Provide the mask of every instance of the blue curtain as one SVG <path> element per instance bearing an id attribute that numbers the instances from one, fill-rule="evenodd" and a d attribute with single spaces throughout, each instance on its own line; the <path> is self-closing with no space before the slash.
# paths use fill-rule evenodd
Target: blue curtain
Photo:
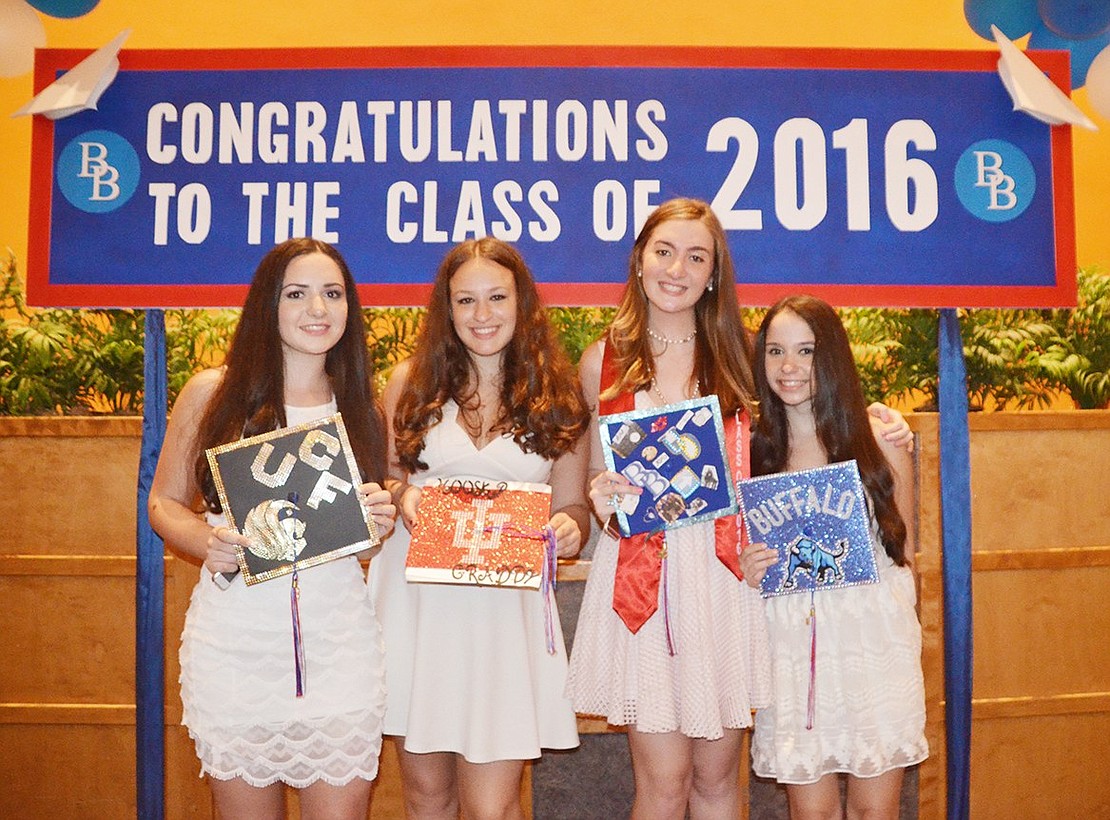
<path id="1" fill-rule="evenodd" d="M 164 815 L 164 551 L 162 540 L 151 529 L 147 512 L 147 502 L 155 468 L 165 435 L 167 412 L 167 375 L 164 313 L 160 310 L 146 310 L 145 316 L 143 425 L 137 496 L 136 643 L 136 736 L 137 816 L 143 820 L 160 820 Z"/>
<path id="2" fill-rule="evenodd" d="M 951 820 L 966 820 L 969 816 L 972 664 L 971 501 L 967 382 L 959 320 L 956 309 L 945 309 L 940 312 L 938 342 L 940 469 L 942 515 L 946 722 L 947 746 L 947 817 Z"/>

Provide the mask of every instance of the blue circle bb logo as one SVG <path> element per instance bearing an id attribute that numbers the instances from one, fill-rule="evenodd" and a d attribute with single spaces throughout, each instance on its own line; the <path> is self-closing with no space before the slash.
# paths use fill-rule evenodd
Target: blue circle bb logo
<path id="1" fill-rule="evenodd" d="M 111 131 L 92 130 L 77 136 L 67 144 L 58 157 L 55 179 L 67 201 L 80 210 L 90 213 L 104 213 L 116 210 L 130 199 L 138 187 L 140 172 L 138 155 L 127 141 Z"/>
<path id="2" fill-rule="evenodd" d="M 954 184 L 958 197 L 968 212 L 985 221 L 998 223 L 1012 220 L 1024 212 L 1033 199 L 1036 189 L 1036 174 L 1027 156 L 1019 147 L 1002 140 L 990 139 L 976 142 L 964 151 L 956 164 Z"/>

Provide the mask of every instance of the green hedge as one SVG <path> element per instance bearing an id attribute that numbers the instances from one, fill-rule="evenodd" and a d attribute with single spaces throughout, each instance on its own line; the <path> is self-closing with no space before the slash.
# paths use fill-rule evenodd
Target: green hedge
<path id="1" fill-rule="evenodd" d="M 143 310 L 29 309 L 14 257 L 8 254 L 0 285 L 0 415 L 116 413 L 141 413 L 143 366 Z M 1047 406 L 1057 394 L 1068 394 L 1079 408 L 1110 407 L 1110 276 L 1089 268 L 1078 272 L 1079 304 L 1075 310 L 961 310 L 971 404 L 990 409 L 1032 409 Z M 935 407 L 937 384 L 937 311 L 860 308 L 841 310 L 869 399 L 900 403 L 919 398 L 921 410 Z M 218 363 L 239 315 L 237 310 L 172 310 L 166 310 L 168 381 L 171 402 L 190 375 L 202 366 Z M 375 308 L 364 311 L 373 364 L 380 378 L 410 352 L 424 311 L 418 308 Z M 550 315 L 570 356 L 576 363 L 585 347 L 599 336 L 613 316 L 613 308 L 550 308 Z M 751 327 L 757 324 L 763 312 L 754 308 L 745 316 Z"/>

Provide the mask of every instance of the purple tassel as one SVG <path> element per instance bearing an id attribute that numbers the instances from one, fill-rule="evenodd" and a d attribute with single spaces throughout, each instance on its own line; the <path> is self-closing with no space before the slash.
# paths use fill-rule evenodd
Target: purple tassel
<path id="1" fill-rule="evenodd" d="M 541 577 L 541 593 L 544 598 L 544 618 L 547 654 L 553 655 L 557 653 L 554 622 L 555 616 L 553 603 L 557 579 L 557 563 L 556 540 L 553 528 L 546 525 L 543 529 L 543 537 L 545 544 L 545 555 Z"/>
<path id="2" fill-rule="evenodd" d="M 292 577 L 290 600 L 291 608 L 296 688 L 296 697 L 300 698 L 304 696 L 306 664 L 299 612 L 299 579 L 295 564 Z"/>
<path id="3" fill-rule="evenodd" d="M 544 596 L 544 607 L 545 638 L 547 653 L 554 656 L 557 652 L 554 623 L 555 616 L 554 607 L 554 595 L 557 577 L 557 543 L 553 528 L 548 525 L 539 530 L 529 527 L 523 527 L 511 524 L 496 526 L 487 526 L 483 532 L 488 533 L 498 529 L 504 531 L 510 531 L 520 536 L 531 539 L 542 539 L 545 545 L 545 554 L 541 569 L 540 593 Z"/>
<path id="4" fill-rule="evenodd" d="M 814 601 L 814 590 L 811 589 L 811 603 L 809 615 L 807 622 L 810 626 L 810 636 L 811 640 L 810 653 L 810 672 L 807 705 L 807 717 L 806 730 L 812 730 L 815 722 L 816 694 L 817 633 L 816 617 Z"/>

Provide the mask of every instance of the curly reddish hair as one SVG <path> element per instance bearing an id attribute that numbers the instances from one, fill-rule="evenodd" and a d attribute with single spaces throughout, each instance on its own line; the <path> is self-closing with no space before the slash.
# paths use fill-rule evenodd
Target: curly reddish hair
<path id="1" fill-rule="evenodd" d="M 515 247 L 492 236 L 460 243 L 447 253 L 437 272 L 428 307 L 409 365 L 407 379 L 393 418 L 397 462 L 411 474 L 428 468 L 420 458 L 428 430 L 442 419 L 442 406 L 451 399 L 464 408 L 475 396 L 478 373 L 467 348 L 458 336 L 452 323 L 450 281 L 461 266 L 472 259 L 485 259 L 506 269 L 513 275 L 517 308 L 515 331 L 502 356 L 501 410 L 493 428 L 510 435 L 522 450 L 553 460 L 571 449 L 589 425 L 589 412 L 574 369 L 551 328 L 530 270 Z"/>

